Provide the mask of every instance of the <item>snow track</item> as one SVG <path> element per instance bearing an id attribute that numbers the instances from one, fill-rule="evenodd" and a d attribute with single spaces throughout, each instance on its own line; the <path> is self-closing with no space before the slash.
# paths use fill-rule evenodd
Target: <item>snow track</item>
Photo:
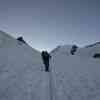
<path id="1" fill-rule="evenodd" d="M 91 47 L 85 48 L 80 48 L 79 47 L 74 56 L 70 54 L 70 48 L 71 50 L 72 46 L 61 46 L 55 50 L 51 54 L 52 58 L 50 61 L 50 72 L 45 72 L 43 62 L 42 64 L 41 54 L 39 51 L 35 50 L 32 48 L 27 44 L 19 43 L 20 42 L 1 31 L 0 32 L 0 100 L 100 100 L 100 58 L 96 59 L 93 58 L 94 53 L 100 53 L 100 44 L 96 44 Z"/>

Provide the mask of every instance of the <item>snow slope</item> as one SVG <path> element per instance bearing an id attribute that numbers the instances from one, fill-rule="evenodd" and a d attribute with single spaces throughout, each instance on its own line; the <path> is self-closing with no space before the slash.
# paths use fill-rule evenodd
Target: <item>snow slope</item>
<path id="1" fill-rule="evenodd" d="M 43 68 L 44 66 L 42 62 L 41 56 L 40 52 L 32 48 L 27 44 L 25 44 L 17 40 L 12 37 L 1 31 L 0 32 L 0 100 L 100 100 L 100 58 L 96 59 L 92 56 L 96 53 L 100 53 L 100 44 L 99 42 L 95 44 L 81 48 L 78 48 L 74 55 L 71 55 L 70 52 L 72 48 L 72 45 L 69 45 L 59 46 L 51 52 L 52 59 L 50 61 L 50 72 L 45 72 Z"/>
<path id="2" fill-rule="evenodd" d="M 32 48 L 27 44 L 22 43 L 13 38 L 5 33 L 1 31 L 0 32 L 0 100 L 48 100 L 48 93 L 49 95 L 48 88 L 48 82 L 49 82 L 47 73 L 44 73 L 42 70 L 43 65 L 42 62 L 40 52 L 37 51 Z"/>
<path id="3" fill-rule="evenodd" d="M 79 49 L 78 50 L 76 53 L 78 55 L 84 58 L 84 57 L 87 58 L 85 57 L 90 58 L 92 57 L 90 56 L 92 56 L 96 53 L 100 53 L 100 42 L 97 42 L 97 43 L 90 45 L 84 47 Z"/>
<path id="4" fill-rule="evenodd" d="M 100 100 L 100 58 L 98 59 L 92 58 L 93 54 L 98 53 L 100 53 L 100 44 L 97 44 L 91 47 L 78 48 L 78 49 L 75 54 L 76 55 L 71 55 L 69 51 L 71 47 L 72 46 L 59 46 L 59 48 L 55 48 L 57 49 L 52 51 L 54 52 L 51 52 L 52 58 L 51 65 L 52 69 L 52 73 L 53 77 L 55 90 L 53 91 L 57 91 L 55 93 L 55 99 L 53 100 Z"/>

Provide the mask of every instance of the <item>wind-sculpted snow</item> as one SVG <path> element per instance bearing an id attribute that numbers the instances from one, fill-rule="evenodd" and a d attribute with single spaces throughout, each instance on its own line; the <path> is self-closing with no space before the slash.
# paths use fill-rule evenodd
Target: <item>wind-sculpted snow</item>
<path id="1" fill-rule="evenodd" d="M 69 76 L 66 77 L 68 77 L 70 78 L 64 78 L 65 75 L 66 76 L 66 74 L 63 76 L 64 75 L 60 74 L 62 76 L 56 79 L 56 94 L 57 94 L 56 96 L 57 100 L 63 100 L 61 99 L 66 100 L 66 99 L 69 100 L 99 100 L 100 98 L 100 81 L 94 80 L 96 79 L 91 80 L 84 75 L 81 76 L 77 79 L 76 80 Z M 57 75 L 56 77 L 58 77 Z"/>
<path id="2" fill-rule="evenodd" d="M 99 53 L 100 53 L 100 43 L 98 42 L 99 43 L 95 43 L 95 45 L 88 47 L 84 47 L 77 50 L 76 55 L 77 55 L 83 58 L 91 58 L 94 54 Z"/>
<path id="3" fill-rule="evenodd" d="M 95 59 L 90 55 L 92 57 L 86 57 L 84 60 L 84 56 L 82 59 L 82 55 L 67 55 L 65 51 L 65 54 L 64 52 L 62 53 L 58 51 L 58 53 L 52 53 L 52 64 L 51 64 L 53 72 L 54 83 L 56 94 L 55 96 L 56 100 L 100 100 L 100 59 Z"/>
<path id="4" fill-rule="evenodd" d="M 50 94 L 46 91 L 48 91 L 48 84 L 47 79 L 48 81 L 48 75 L 42 71 L 42 68 L 43 66 L 40 52 L 37 51 L 32 48 L 26 44 L 22 44 L 20 45 L 19 41 L 18 41 L 13 38 L 9 36 L 4 33 L 0 33 L 0 38 L 2 41 L 2 43 L 0 45 L 0 100 L 48 100 L 47 97 L 48 94 Z"/>
<path id="5" fill-rule="evenodd" d="M 23 43 L 17 40 L 12 37 L 1 31 L 0 32 L 0 100 L 100 100 L 100 58 L 98 57 L 92 57 L 96 54 L 100 55 L 100 46 L 99 42 L 94 45 L 82 48 L 77 48 L 77 50 L 74 50 L 74 55 L 71 54 L 72 45 L 59 46 L 51 52 L 52 59 L 51 57 L 50 62 L 50 72 L 45 72 L 44 70 L 44 66 L 41 57 L 41 53 L 38 51 L 30 47 L 27 43 Z"/>

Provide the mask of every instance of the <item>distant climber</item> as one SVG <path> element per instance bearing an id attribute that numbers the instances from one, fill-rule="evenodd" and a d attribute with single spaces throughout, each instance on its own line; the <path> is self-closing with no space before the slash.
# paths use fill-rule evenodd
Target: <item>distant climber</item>
<path id="1" fill-rule="evenodd" d="M 43 62 L 45 66 L 45 71 L 48 72 L 49 72 L 49 61 L 51 57 L 49 53 L 46 51 L 42 51 L 41 55 L 42 57 Z"/>
<path id="2" fill-rule="evenodd" d="M 73 56 L 77 50 L 78 47 L 75 45 L 73 45 L 71 51 L 70 52 Z"/>
<path id="3" fill-rule="evenodd" d="M 18 37 L 17 40 L 23 43 L 26 43 L 24 39 L 22 38 L 24 37 Z"/>

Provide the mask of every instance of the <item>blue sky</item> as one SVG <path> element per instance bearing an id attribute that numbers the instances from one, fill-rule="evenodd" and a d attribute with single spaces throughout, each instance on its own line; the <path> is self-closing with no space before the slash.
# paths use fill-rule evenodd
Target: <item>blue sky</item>
<path id="1" fill-rule="evenodd" d="M 40 51 L 45 49 L 49 51 L 56 47 L 57 45 L 70 44 L 76 44 L 80 46 L 82 46 L 93 43 L 99 41 L 100 41 L 100 27 L 99 29 L 100 23 L 100 1 L 98 0 L 0 0 L 0 29 L 6 32 L 15 37 L 22 36 L 23 36 L 28 43 L 34 48 L 40 50 Z"/>

